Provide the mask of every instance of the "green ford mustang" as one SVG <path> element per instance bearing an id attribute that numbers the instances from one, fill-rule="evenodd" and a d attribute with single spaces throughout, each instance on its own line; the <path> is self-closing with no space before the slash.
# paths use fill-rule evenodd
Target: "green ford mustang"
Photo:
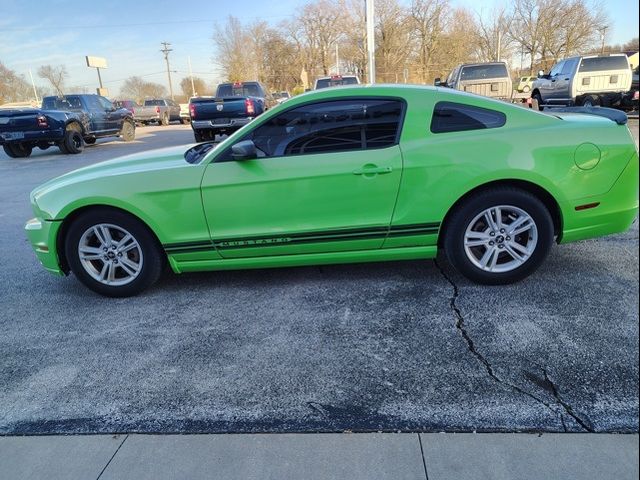
<path id="1" fill-rule="evenodd" d="M 263 114 L 216 146 L 210 143 L 152 151 L 97 164 L 63 175 L 35 189 L 30 196 L 36 217 L 28 222 L 25 229 L 39 259 L 47 270 L 61 275 L 71 271 L 88 287 L 104 295 L 121 296 L 136 294 L 156 281 L 167 262 L 176 273 L 195 271 L 432 258 L 443 248 L 450 262 L 464 275 L 479 283 L 502 284 L 525 278 L 541 264 L 553 242 L 562 243 L 625 231 L 638 213 L 638 154 L 626 123 L 608 109 L 592 109 L 590 113 L 541 113 L 478 96 L 434 87 L 378 85 L 319 90 L 296 97 Z"/>

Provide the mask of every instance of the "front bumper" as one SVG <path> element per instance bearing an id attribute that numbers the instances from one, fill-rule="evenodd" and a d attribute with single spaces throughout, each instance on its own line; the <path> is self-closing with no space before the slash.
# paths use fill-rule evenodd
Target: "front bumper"
<path id="1" fill-rule="evenodd" d="M 638 215 L 639 199 L 639 167 L 638 156 L 634 155 L 609 191 L 604 194 L 583 199 L 570 206 L 571 210 L 564 215 L 564 226 L 562 235 L 559 243 L 565 243 L 627 231 Z M 597 207 L 578 211 L 574 209 L 579 205 L 591 204 L 598 203 Z"/>
<path id="2" fill-rule="evenodd" d="M 26 234 L 35 252 L 38 259 L 47 271 L 61 276 L 66 275 L 60 265 L 60 261 L 57 254 L 56 243 L 57 235 L 62 222 L 60 221 L 50 221 L 39 218 L 32 218 L 26 223 L 25 228 Z"/>
<path id="3" fill-rule="evenodd" d="M 249 123 L 253 120 L 253 116 L 248 118 L 235 118 L 229 119 L 229 121 L 225 123 L 216 123 L 215 120 L 192 120 L 191 125 L 194 130 L 213 130 L 229 128 L 239 128 Z"/>

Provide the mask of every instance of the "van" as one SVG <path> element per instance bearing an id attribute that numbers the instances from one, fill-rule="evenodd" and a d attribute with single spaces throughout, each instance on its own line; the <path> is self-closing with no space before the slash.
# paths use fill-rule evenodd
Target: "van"
<path id="1" fill-rule="evenodd" d="M 469 92 L 488 97 L 506 100 L 510 100 L 512 95 L 512 82 L 505 62 L 490 62 L 484 63 L 461 64 L 454 68 L 447 78 L 444 84 L 436 77 L 434 84 L 437 86 L 445 86 L 454 89 Z"/>
<path id="2" fill-rule="evenodd" d="M 619 106 L 625 94 L 631 89 L 632 73 L 627 55 L 623 54 L 614 54 L 603 56 L 579 56 L 567 58 L 559 61 L 552 67 L 547 75 L 541 70 L 532 88 L 532 99 L 537 100 L 538 105 Z"/>

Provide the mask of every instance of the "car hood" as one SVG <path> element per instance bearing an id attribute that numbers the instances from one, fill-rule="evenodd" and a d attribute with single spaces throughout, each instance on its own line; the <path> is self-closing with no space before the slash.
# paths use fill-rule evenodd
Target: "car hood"
<path id="1" fill-rule="evenodd" d="M 172 147 L 133 154 L 102 162 L 75 170 L 53 179 L 36 188 L 31 194 L 31 199 L 35 200 L 49 192 L 72 184 L 98 178 L 131 174 L 166 169 L 175 169 L 176 167 L 193 168 L 184 158 L 184 152 L 193 145 L 183 145 L 176 147 Z"/>

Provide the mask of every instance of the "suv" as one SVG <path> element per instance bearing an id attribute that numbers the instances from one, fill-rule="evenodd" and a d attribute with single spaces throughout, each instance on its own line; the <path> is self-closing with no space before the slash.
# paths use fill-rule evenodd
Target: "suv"
<path id="1" fill-rule="evenodd" d="M 331 87 L 338 86 L 349 85 L 353 85 L 360 84 L 360 81 L 358 77 L 354 75 L 333 75 L 326 77 L 320 77 L 315 81 L 314 90 Z"/>
<path id="2" fill-rule="evenodd" d="M 159 124 L 164 126 L 168 125 L 172 121 L 179 121 L 183 122 L 180 115 L 180 106 L 175 101 L 168 99 L 147 99 L 143 102 L 145 107 L 151 106 L 156 108 L 156 111 Z"/>
<path id="3" fill-rule="evenodd" d="M 511 99 L 512 93 L 512 82 L 505 62 L 491 62 L 487 63 L 462 64 L 455 67 L 449 75 L 444 85 L 438 77 L 433 83 L 437 86 L 443 86 L 488 97 L 506 100 Z"/>
<path id="4" fill-rule="evenodd" d="M 627 93 L 631 89 L 632 73 L 628 58 L 624 53 L 605 56 L 597 56 L 573 57 L 561 60 L 554 65 L 547 75 L 541 70 L 532 88 L 532 99 L 536 100 L 539 105 L 586 106 L 593 106 L 598 105 L 615 107 L 621 106 Z"/>

